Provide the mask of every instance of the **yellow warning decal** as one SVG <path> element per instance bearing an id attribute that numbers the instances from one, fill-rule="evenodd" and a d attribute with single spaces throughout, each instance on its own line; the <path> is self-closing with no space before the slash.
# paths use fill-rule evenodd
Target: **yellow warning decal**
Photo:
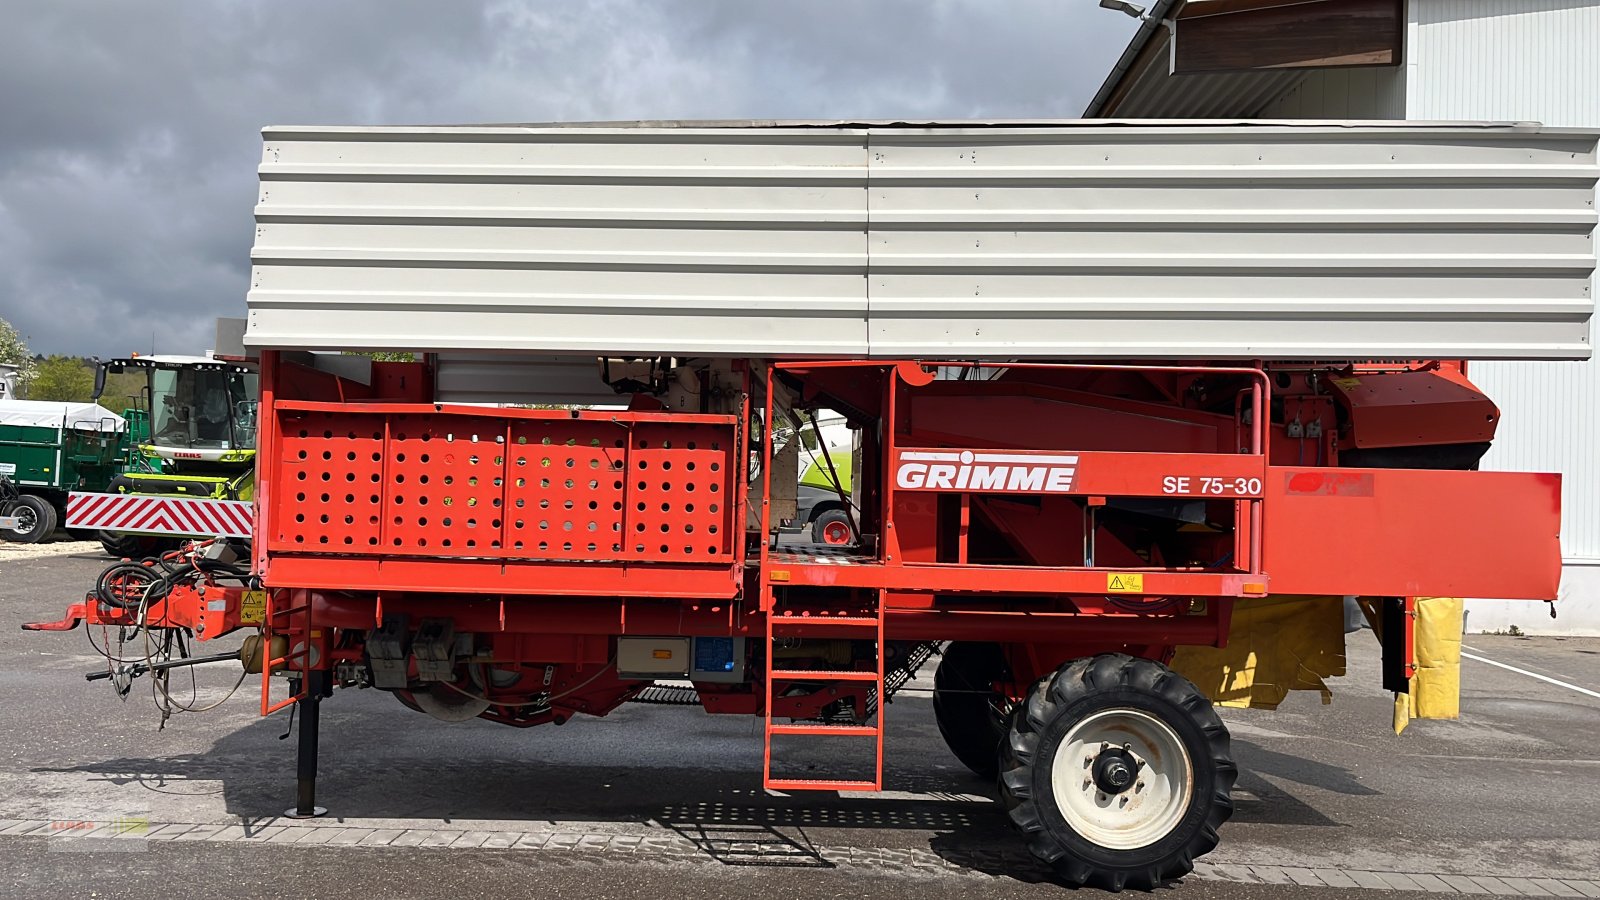
<path id="1" fill-rule="evenodd" d="M 256 590 L 243 592 L 240 603 L 240 624 L 260 624 L 264 618 L 267 594 L 263 591 Z"/>
<path id="2" fill-rule="evenodd" d="M 1333 384 L 1346 390 L 1354 389 L 1360 385 L 1360 379 L 1353 377 L 1343 377 L 1330 379 Z"/>
<path id="3" fill-rule="evenodd" d="M 1143 573 L 1107 573 L 1107 591 L 1114 593 L 1143 593 Z"/>

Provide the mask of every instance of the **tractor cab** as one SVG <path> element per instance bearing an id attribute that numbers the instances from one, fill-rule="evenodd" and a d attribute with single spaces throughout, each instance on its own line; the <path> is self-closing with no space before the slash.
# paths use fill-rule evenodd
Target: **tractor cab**
<path id="1" fill-rule="evenodd" d="M 257 375 L 249 367 L 206 357 L 163 355 L 110 360 L 101 371 L 113 373 L 142 369 L 147 375 L 145 390 L 148 401 L 148 436 L 137 448 L 146 459 L 159 462 L 159 472 L 169 474 L 235 476 L 251 468 L 255 455 Z"/>

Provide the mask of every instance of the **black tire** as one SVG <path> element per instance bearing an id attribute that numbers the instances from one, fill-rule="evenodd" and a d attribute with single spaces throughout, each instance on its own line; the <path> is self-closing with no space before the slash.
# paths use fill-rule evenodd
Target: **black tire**
<path id="1" fill-rule="evenodd" d="M 812 520 L 812 543 L 836 546 L 843 546 L 856 543 L 856 536 L 848 515 L 844 510 L 835 508 L 822 512 Z M 828 532 L 836 530 L 841 524 L 848 538 L 842 542 L 828 540 Z"/>
<path id="2" fill-rule="evenodd" d="M 12 531 L 7 531 L 5 535 L 6 539 L 21 543 L 37 543 L 46 539 L 55 532 L 58 522 L 58 515 L 54 506 L 43 498 L 33 495 L 21 495 L 7 514 L 19 518 L 19 529 Z"/>
<path id="3" fill-rule="evenodd" d="M 1119 653 L 1074 660 L 1036 683 L 1012 718 L 1010 733 L 1001 750 L 1000 795 L 1013 823 L 1025 834 L 1029 850 L 1072 886 L 1090 885 L 1117 892 L 1124 887 L 1149 890 L 1192 871 L 1194 860 L 1217 846 L 1219 826 L 1232 814 L 1231 790 L 1237 776 L 1226 729 L 1207 698 L 1187 680 L 1158 663 Z M 1144 846 L 1113 847 L 1079 833 L 1101 827 L 1085 819 L 1069 822 L 1057 799 L 1081 789 L 1075 773 L 1070 784 L 1056 784 L 1051 774 L 1064 739 L 1077 728 L 1092 729 L 1094 717 L 1109 716 L 1156 722 L 1167 730 L 1148 726 L 1149 734 L 1160 734 L 1186 757 L 1193 785 L 1167 805 L 1173 824 Z M 1103 790 L 1098 780 L 1103 758 L 1129 759 L 1122 749 L 1101 742 L 1075 771 L 1085 773 L 1085 798 Z M 1139 758 L 1132 768 L 1143 780 L 1174 764 L 1147 753 L 1155 763 Z M 1148 813 L 1135 802 L 1129 816 L 1148 816 L 1163 808 L 1152 791 Z M 1121 790 L 1106 790 L 1138 801 L 1126 779 Z M 1140 740 L 1137 729 L 1127 732 Z"/>
<path id="4" fill-rule="evenodd" d="M 977 642 L 953 642 L 945 649 L 934 676 L 933 710 L 940 733 L 951 752 L 968 768 L 981 777 L 992 780 L 998 776 L 1000 746 L 1008 734 L 1009 701 L 993 686 L 1011 681 L 1011 671 L 998 644 Z"/>
<path id="5" fill-rule="evenodd" d="M 137 560 L 156 555 L 163 551 L 163 540 L 160 536 L 100 531 L 96 535 L 105 553 L 116 559 L 130 559 Z"/>

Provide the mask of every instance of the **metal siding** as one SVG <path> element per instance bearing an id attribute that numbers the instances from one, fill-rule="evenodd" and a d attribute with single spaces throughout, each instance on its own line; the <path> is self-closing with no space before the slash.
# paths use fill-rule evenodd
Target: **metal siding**
<path id="1" fill-rule="evenodd" d="M 1519 127 L 1085 123 L 1024 127 L 272 129 L 267 134 L 247 341 L 255 347 L 705 354 L 1164 358 L 1587 357 L 1596 135 Z"/>
<path id="2" fill-rule="evenodd" d="M 596 357 L 561 357 L 544 355 L 472 353 L 440 353 L 435 360 L 435 401 L 445 403 L 472 403 L 607 406 L 625 405 L 630 398 L 620 397 L 602 381 Z"/>
<path id="3" fill-rule="evenodd" d="M 1265 117 L 1323 119 L 1404 119 L 1406 102 L 1404 70 L 1402 66 L 1311 70 L 1290 89 L 1278 95 L 1257 113 Z M 1259 80 L 1264 84 L 1271 82 L 1264 74 Z"/>
<path id="4" fill-rule="evenodd" d="M 1600 2 L 1564 0 L 1411 0 L 1407 64 L 1408 114 L 1413 119 L 1498 118 L 1539 121 L 1551 126 L 1600 127 Z M 1499 362 L 1474 365 L 1471 378 L 1504 410 L 1497 438 L 1484 463 L 1484 468 L 1521 471 L 1563 472 L 1563 551 L 1570 560 L 1600 561 L 1600 378 L 1600 366 L 1593 362 L 1552 365 Z"/>
<path id="5" fill-rule="evenodd" d="M 871 137 L 871 347 L 875 355 L 1199 358 L 1444 356 L 1495 357 L 1587 356 L 1587 278 L 1592 267 L 1594 136 L 1568 137 L 1512 129 L 1154 126 L 1139 128 L 1084 127 L 1049 130 L 875 130 Z"/>
<path id="6" fill-rule="evenodd" d="M 268 129 L 265 135 L 247 340 L 251 345 L 302 348 L 509 350 L 747 355 L 756 347 L 798 354 L 865 354 L 865 133 L 855 129 L 441 128 L 437 129 Z"/>
<path id="7" fill-rule="evenodd" d="M 1595 0 L 1410 0 L 1411 23 L 1407 50 L 1409 119 L 1471 118 L 1537 121 L 1549 126 L 1594 127 L 1600 124 L 1600 3 Z"/>
<path id="8" fill-rule="evenodd" d="M 1503 410 L 1495 441 L 1483 462 L 1483 468 L 1504 471 L 1555 472 L 1563 473 L 1563 553 L 1570 558 L 1600 559 L 1600 466 L 1595 463 L 1600 436 L 1600 367 L 1591 362 L 1555 364 L 1479 363 L 1468 369 L 1473 382 Z"/>

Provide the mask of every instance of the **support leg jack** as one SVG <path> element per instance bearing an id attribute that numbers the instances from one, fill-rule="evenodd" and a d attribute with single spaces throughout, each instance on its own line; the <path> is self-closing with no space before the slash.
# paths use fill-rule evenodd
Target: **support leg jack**
<path id="1" fill-rule="evenodd" d="M 284 813 L 288 818 L 303 819 L 320 817 L 326 814 L 326 808 L 315 805 L 315 794 L 318 759 L 318 735 L 320 708 L 329 672 L 314 669 L 307 674 L 307 685 L 305 695 L 296 706 L 301 707 L 297 752 L 297 805 Z"/>

